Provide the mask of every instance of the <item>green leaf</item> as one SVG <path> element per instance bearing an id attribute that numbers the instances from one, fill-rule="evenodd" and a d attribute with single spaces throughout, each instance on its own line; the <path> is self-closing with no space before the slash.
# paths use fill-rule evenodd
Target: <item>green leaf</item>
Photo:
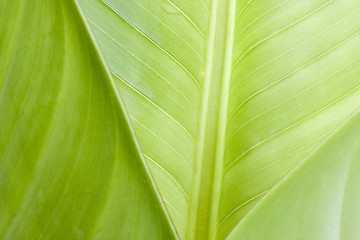
<path id="1" fill-rule="evenodd" d="M 260 239 L 357 239 L 358 207 L 357 149 L 359 116 L 347 121 L 360 107 L 360 17 L 360 1 L 353 0 L 144 0 L 79 0 L 95 40 L 72 1 L 58 3 L 42 0 L 37 3 L 3 2 L 0 7 L 1 24 L 0 46 L 7 46 L 0 54 L 0 90 L 0 112 L 4 123 L 1 127 L 0 158 L 0 213 L 0 234 L 5 239 L 74 239 Z M 104 56 L 105 61 L 100 57 L 99 48 Z"/>
<path id="2" fill-rule="evenodd" d="M 175 238 L 154 190 L 153 184 L 147 173 L 120 103 L 112 81 L 73 1 L 36 1 L 1 1 L 0 6 L 1 24 L 0 31 L 1 61 L 0 72 L 1 76 L 0 113 L 1 118 L 0 131 L 0 239 L 146 239 L 170 239 Z"/>
<path id="3" fill-rule="evenodd" d="M 344 120 L 359 107 L 359 49 L 355 47 L 359 44 L 359 2 L 350 0 L 344 1 L 317 0 L 302 1 L 282 1 L 278 0 L 252 1 L 187 1 L 166 0 L 148 1 L 93 0 L 82 2 L 82 6 L 109 65 L 120 92 L 123 97 L 142 149 L 162 196 L 181 238 L 198 239 L 224 239 L 258 202 L 302 159 Z"/>
<path id="4" fill-rule="evenodd" d="M 317 239 L 321 240 L 342 239 L 360 239 L 360 231 L 358 227 L 360 208 L 359 204 L 360 194 L 358 188 L 360 181 L 359 173 L 360 167 L 360 136 L 359 131 L 353 131 L 360 128 L 360 114 L 358 113 L 341 127 L 317 149 L 310 154 L 294 171 L 283 179 L 261 203 L 257 205 L 247 218 L 238 225 L 228 239 Z"/>

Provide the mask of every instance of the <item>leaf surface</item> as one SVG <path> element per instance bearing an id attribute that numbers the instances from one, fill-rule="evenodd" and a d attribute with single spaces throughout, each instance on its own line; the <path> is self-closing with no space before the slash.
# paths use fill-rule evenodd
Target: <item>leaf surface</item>
<path id="1" fill-rule="evenodd" d="M 357 119 L 345 122 L 360 106 L 360 28 L 360 3 L 356 0 L 151 0 L 80 0 L 81 6 L 110 71 L 109 75 L 88 31 L 72 2 L 54 3 L 43 0 L 36 4 L 0 3 L 2 17 L 11 23 L 3 26 L 0 45 L 9 44 L 1 54 L 1 89 L 0 110 L 6 114 L 0 151 L 3 155 L 0 171 L 6 213 L 2 224 L 4 237 L 25 235 L 55 238 L 114 239 L 298 239 L 357 239 L 356 214 L 350 217 L 350 209 L 357 209 L 356 175 L 357 131 Z M 31 6 L 36 10 L 34 15 L 26 14 L 25 9 Z M 55 27 L 38 27 L 44 21 Z M 15 232 L 17 228 L 25 228 L 29 222 L 34 226 Z M 122 100 L 128 114 L 122 112 Z M 21 178 L 15 177 L 24 172 L 28 173 Z M 49 92 L 45 84 L 52 84 Z M 30 21 L 32 28 L 24 27 Z M 65 236 L 55 234 L 65 231 Z M 40 204 L 38 211 L 32 209 Z"/>
<path id="2" fill-rule="evenodd" d="M 359 220 L 359 193 L 358 188 L 360 181 L 359 174 L 360 160 L 360 137 L 359 132 L 354 130 L 360 128 L 360 116 L 359 112 L 337 130 L 330 138 L 326 139 L 322 145 L 301 162 L 301 164 L 276 186 L 272 192 L 249 214 L 248 218 L 240 223 L 231 234 L 228 239 L 315 239 L 321 240 L 344 239 L 359 239 L 360 232 L 357 226 Z"/>
<path id="3" fill-rule="evenodd" d="M 206 1 L 196 0 L 192 1 L 160 0 L 155 1 L 139 0 L 124 1 L 114 0 L 82 1 L 82 5 L 111 70 L 129 113 L 139 142 L 164 201 L 181 238 L 196 239 L 224 239 L 261 199 L 314 148 L 342 122 L 359 107 L 359 55 L 359 2 L 354 0 L 339 1 L 331 0 L 302 1 L 292 0 L 253 1 L 249 0 Z"/>
<path id="4" fill-rule="evenodd" d="M 138 150 L 112 81 L 92 40 L 74 1 L 41 1 L 1 1 L 0 6 L 0 44 L 1 48 L 0 55 L 0 117 L 0 239 L 8 240 L 23 239 L 171 239 L 175 238 Z"/>

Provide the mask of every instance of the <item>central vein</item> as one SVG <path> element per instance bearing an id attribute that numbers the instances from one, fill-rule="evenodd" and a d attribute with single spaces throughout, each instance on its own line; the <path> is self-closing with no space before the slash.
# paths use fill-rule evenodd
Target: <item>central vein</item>
<path id="1" fill-rule="evenodd" d="M 223 168 L 223 162 L 225 139 L 228 98 L 229 88 L 231 73 L 233 38 L 235 15 L 235 0 L 213 0 L 211 10 L 210 26 L 207 45 L 206 64 L 200 121 L 200 127 L 199 140 L 197 149 L 195 178 L 193 184 L 188 239 L 200 240 L 204 239 L 215 239 L 217 231 L 217 216 L 220 197 Z"/>

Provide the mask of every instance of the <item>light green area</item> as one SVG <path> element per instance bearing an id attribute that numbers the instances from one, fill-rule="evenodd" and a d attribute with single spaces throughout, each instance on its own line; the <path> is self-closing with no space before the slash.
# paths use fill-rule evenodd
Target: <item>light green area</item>
<path id="1" fill-rule="evenodd" d="M 312 152 L 293 172 L 282 180 L 261 203 L 256 206 L 249 214 L 233 231 L 228 239 L 302 239 L 335 240 L 339 239 L 354 240 L 360 238 L 360 229 L 358 228 L 360 208 L 360 193 L 358 187 L 360 183 L 360 132 L 353 129 L 360 129 L 360 114 L 358 113 L 336 131 L 330 138 L 325 140 L 321 147 Z"/>
<path id="2" fill-rule="evenodd" d="M 178 239 L 201 240 L 229 239 L 284 240 L 301 239 L 318 240 L 337 239 L 346 240 L 359 239 L 360 208 L 358 203 L 360 198 L 358 170 L 359 164 L 360 118 L 358 114 L 348 120 L 360 107 L 360 1 L 353 0 L 79 0 L 83 16 L 74 0 L 54 1 L 48 0 L 0 1 L 0 239 L 20 240 L 25 239 Z"/>

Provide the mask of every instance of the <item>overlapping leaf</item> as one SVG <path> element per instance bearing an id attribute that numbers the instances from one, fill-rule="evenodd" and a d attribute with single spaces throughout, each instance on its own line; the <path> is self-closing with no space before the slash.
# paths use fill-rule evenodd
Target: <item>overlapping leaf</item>
<path id="1" fill-rule="evenodd" d="M 0 98 L 0 239 L 147 239 L 170 239 L 174 236 L 140 156 L 110 77 L 79 13 L 74 1 L 42 1 L 1 1 L 0 6 L 1 27 L 0 44 L 1 48 L 0 85 L 1 89 Z"/>
<path id="2" fill-rule="evenodd" d="M 103 1 L 82 2 L 84 9 L 114 75 L 127 107 L 143 150 L 148 159 L 155 179 L 181 237 L 201 237 L 213 227 L 219 239 L 225 238 L 229 233 L 273 186 L 359 106 L 359 71 L 358 66 L 360 53 L 356 47 L 359 42 L 359 4 L 355 1 L 331 1 L 327 0 L 307 1 L 286 0 L 258 1 L 192 1 L 193 6 L 184 1 L 148 1 L 144 0 L 124 1 L 109 0 Z M 209 216 L 217 218 L 215 226 L 205 223 Z M 227 107 L 226 117 L 220 105 Z M 216 168 L 223 168 L 219 178 Z M 208 205 L 204 199 L 214 199 Z M 194 112 L 190 104 L 199 110 Z M 191 166 L 191 170 L 187 169 L 186 162 Z M 191 80 L 197 80 L 199 87 Z M 222 186 L 216 186 L 222 180 Z"/>
<path id="3" fill-rule="evenodd" d="M 358 180 L 355 174 L 357 168 L 358 116 L 347 122 L 349 116 L 360 108 L 360 49 L 356 47 L 360 42 L 360 3 L 355 0 L 268 0 L 264 1 L 242 0 L 154 0 L 81 0 L 81 5 L 111 72 L 110 78 L 82 20 L 72 2 L 54 3 L 44 0 L 37 3 L 1 3 L 1 16 L 10 23 L 3 25 L 0 46 L 7 46 L 1 53 L 1 91 L 0 110 L 3 117 L 1 145 L 2 162 L 0 167 L 2 207 L 1 225 L 4 238 L 25 236 L 91 239 L 174 239 L 173 226 L 179 239 L 356 239 L 357 205 L 358 194 L 355 187 Z M 120 93 L 128 113 L 129 123 L 123 113 L 116 91 Z M 36 10 L 30 15 L 24 10 L 31 7 Z M 129 121 L 135 131 L 136 137 L 130 132 Z M 142 157 L 150 169 L 151 175 L 143 164 Z M 15 227 L 24 230 L 15 233 Z M 155 181 L 158 193 L 151 180 Z"/>

